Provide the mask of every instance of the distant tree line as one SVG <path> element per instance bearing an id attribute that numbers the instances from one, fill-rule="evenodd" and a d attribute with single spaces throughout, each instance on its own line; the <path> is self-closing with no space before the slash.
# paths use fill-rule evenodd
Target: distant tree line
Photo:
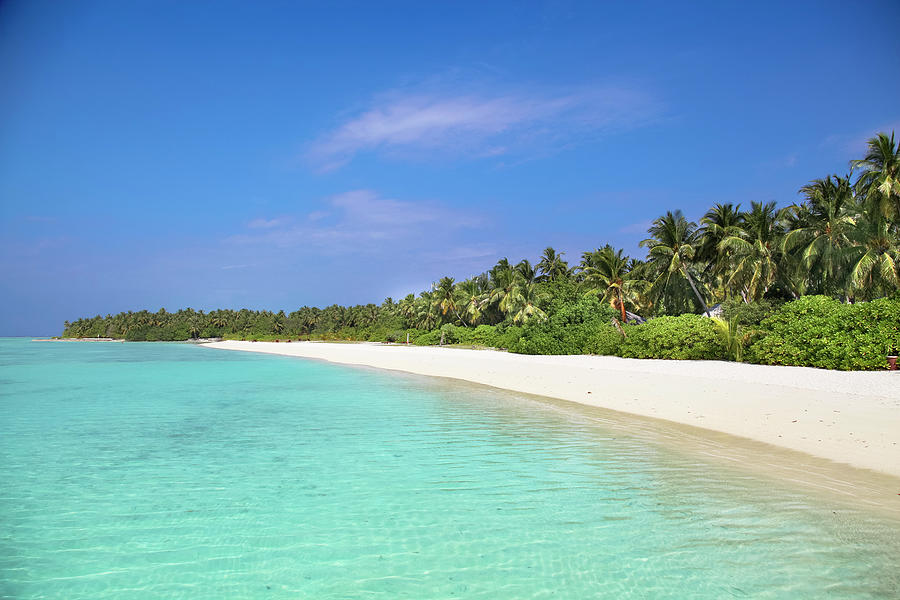
<path id="1" fill-rule="evenodd" d="M 473 332 L 480 326 L 489 326 L 502 333 L 508 329 L 548 325 L 555 315 L 592 297 L 623 325 L 639 315 L 645 318 L 710 313 L 710 306 L 721 304 L 745 315 L 762 305 L 767 316 L 782 303 L 808 296 L 826 296 L 848 305 L 897 295 L 900 285 L 900 155 L 893 133 L 871 137 L 865 157 L 851 162 L 849 173 L 814 180 L 800 189 L 802 201 L 778 210 L 774 202 L 751 202 L 749 209 L 730 203 L 715 204 L 698 222 L 689 221 L 680 211 L 669 212 L 654 220 L 641 244 L 648 252 L 641 260 L 609 245 L 586 251 L 574 265 L 549 246 L 534 265 L 527 258 L 513 264 L 504 257 L 488 271 L 462 281 L 446 276 L 418 295 L 411 294 L 397 301 L 389 297 L 379 305 L 303 307 L 291 313 L 243 310 L 130 312 L 65 322 L 64 337 L 111 337 L 129 340 L 183 340 L 200 337 L 400 340 L 418 338 L 447 326 Z"/>

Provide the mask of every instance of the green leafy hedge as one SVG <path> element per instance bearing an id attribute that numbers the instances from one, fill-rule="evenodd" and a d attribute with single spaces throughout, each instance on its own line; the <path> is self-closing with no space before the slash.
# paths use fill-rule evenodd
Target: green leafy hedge
<path id="1" fill-rule="evenodd" d="M 750 346 L 746 355 L 747 360 L 761 364 L 807 366 L 844 370 L 878 370 L 887 368 L 887 355 L 900 349 L 900 299 L 882 299 L 856 304 L 845 304 L 824 296 L 808 296 L 786 304 L 761 323 L 762 337 Z"/>
<path id="2" fill-rule="evenodd" d="M 775 313 L 785 302 L 778 300 L 762 299 L 749 303 L 744 302 L 741 298 L 737 298 L 726 301 L 722 305 L 723 312 L 722 316 L 724 320 L 737 323 L 737 325 L 755 327 L 759 325 L 762 321 Z"/>
<path id="3" fill-rule="evenodd" d="M 725 359 L 728 354 L 715 325 L 710 319 L 699 315 L 687 314 L 679 316 L 658 317 L 640 325 L 626 325 L 625 329 L 627 336 L 619 347 L 619 355 L 623 357 L 636 358 L 712 360 Z"/>
<path id="4" fill-rule="evenodd" d="M 510 351 L 525 354 L 615 354 L 622 337 L 611 324 L 611 319 L 616 316 L 616 312 L 608 306 L 602 303 L 594 296 L 580 298 L 576 303 L 562 305 L 545 321 L 531 321 L 523 328 L 521 337 L 508 347 Z"/>

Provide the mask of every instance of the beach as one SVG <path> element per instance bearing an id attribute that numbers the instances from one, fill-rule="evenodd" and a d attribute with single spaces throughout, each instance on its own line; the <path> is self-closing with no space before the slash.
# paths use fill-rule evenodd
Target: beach
<path id="1" fill-rule="evenodd" d="M 203 345 L 208 348 L 275 354 L 454 379 L 648 417 L 732 435 L 900 478 L 900 372 L 844 372 L 798 367 L 779 367 L 715 361 L 684 361 L 644 360 L 602 356 L 529 356 L 489 350 L 355 343 L 296 342 L 292 343 L 222 341 Z"/>

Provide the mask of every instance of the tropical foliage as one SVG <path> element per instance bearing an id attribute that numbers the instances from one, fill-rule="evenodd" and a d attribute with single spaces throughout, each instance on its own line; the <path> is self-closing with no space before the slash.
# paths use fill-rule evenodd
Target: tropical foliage
<path id="1" fill-rule="evenodd" d="M 503 347 L 529 353 L 595 353 L 682 358 L 742 357 L 760 362 L 862 368 L 871 363 L 811 358 L 811 349 L 794 348 L 786 326 L 773 315 L 795 315 L 789 306 L 807 306 L 809 296 L 823 296 L 844 307 L 894 296 L 900 291 L 900 150 L 893 136 L 881 133 L 869 140 L 866 156 L 850 162 L 850 172 L 811 181 L 800 189 L 801 201 L 779 209 L 774 202 L 751 202 L 748 211 L 733 203 L 717 203 L 696 223 L 679 211 L 670 211 L 653 221 L 641 246 L 648 250 L 641 260 L 609 245 L 583 252 L 579 263 L 571 265 L 552 246 L 545 249 L 534 265 L 525 258 L 514 264 L 505 257 L 485 272 L 460 281 L 446 275 L 418 295 L 411 294 L 396 302 L 390 297 L 379 305 L 303 307 L 291 313 L 243 310 L 130 312 L 66 322 L 65 337 L 111 337 L 129 340 L 180 340 L 215 337 L 246 339 L 343 339 L 433 343 L 459 343 Z M 718 323 L 700 318 L 721 303 L 726 321 Z M 633 324 L 635 314 L 651 320 L 645 325 Z M 870 317 L 885 318 L 893 312 L 877 311 Z"/>
<path id="2" fill-rule="evenodd" d="M 887 355 L 896 355 L 900 349 L 900 300 L 885 298 L 859 304 L 846 304 L 825 296 L 807 296 L 784 306 L 760 324 L 764 335 L 747 349 L 749 361 L 765 364 L 806 366 L 846 370 L 872 370 L 885 368 Z"/>

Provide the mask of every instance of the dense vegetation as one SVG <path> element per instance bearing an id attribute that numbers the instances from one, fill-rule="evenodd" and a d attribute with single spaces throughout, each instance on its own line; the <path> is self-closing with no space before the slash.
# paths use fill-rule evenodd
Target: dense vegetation
<path id="1" fill-rule="evenodd" d="M 608 245 L 582 254 L 580 261 L 572 266 L 552 248 L 546 248 L 536 265 L 525 259 L 514 264 L 503 258 L 487 272 L 462 281 L 443 276 L 429 291 L 376 305 L 304 307 L 292 313 L 244 310 L 131 312 L 65 323 L 65 337 L 112 337 L 130 340 L 184 340 L 201 337 L 249 339 L 336 339 L 484 345 L 535 354 L 593 353 L 636 357 L 749 360 L 767 364 L 790 364 L 846 369 L 883 369 L 886 354 L 898 351 L 900 316 L 900 152 L 892 134 L 871 138 L 866 157 L 851 162 L 850 174 L 815 180 L 800 189 L 803 201 L 778 210 L 774 202 L 752 202 L 748 211 L 730 203 L 716 204 L 697 223 L 687 220 L 680 211 L 668 212 L 654 221 L 641 245 L 648 252 L 642 261 Z M 705 319 L 716 304 L 724 319 Z M 651 319 L 642 325 L 637 314 Z"/>

